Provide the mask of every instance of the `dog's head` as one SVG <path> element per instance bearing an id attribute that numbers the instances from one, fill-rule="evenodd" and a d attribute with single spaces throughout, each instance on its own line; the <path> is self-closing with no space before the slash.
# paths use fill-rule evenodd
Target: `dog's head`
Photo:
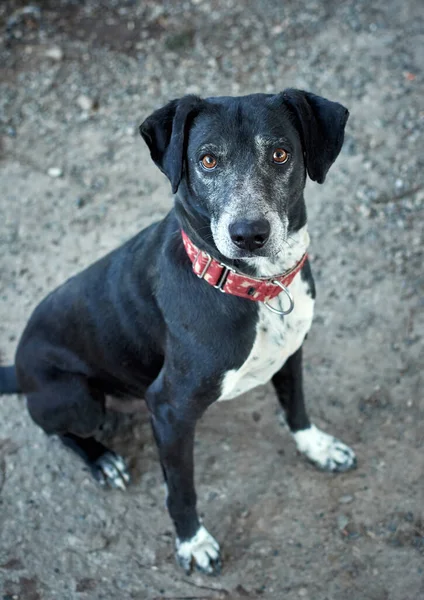
<path id="1" fill-rule="evenodd" d="M 343 106 L 307 92 L 290 89 L 275 95 L 256 94 L 242 97 L 221 97 L 202 99 L 195 96 L 187 96 L 171 102 L 148 117 L 140 127 L 140 132 L 149 147 L 153 161 L 170 180 L 184 226 L 209 246 L 214 245 L 222 255 L 229 259 L 250 258 L 259 256 L 273 258 L 282 250 L 290 232 L 296 231 L 307 222 L 303 194 L 307 172 L 312 180 L 323 183 L 329 169 L 341 150 L 348 111 Z"/>

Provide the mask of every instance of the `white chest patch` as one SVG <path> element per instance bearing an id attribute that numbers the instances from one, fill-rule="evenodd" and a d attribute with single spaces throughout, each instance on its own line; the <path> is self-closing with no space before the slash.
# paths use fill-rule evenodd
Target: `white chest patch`
<path id="1" fill-rule="evenodd" d="M 267 383 L 277 371 L 279 371 L 286 361 L 301 345 L 312 323 L 314 302 L 311 296 L 307 282 L 303 281 L 300 272 L 295 278 L 290 286 L 294 301 L 294 307 L 292 312 L 284 317 L 272 312 L 259 302 L 259 318 L 256 330 L 256 337 L 250 353 L 243 365 L 238 369 L 231 370 L 224 374 L 221 386 L 221 393 L 218 400 L 230 400 L 260 385 Z M 271 306 L 281 310 L 286 310 L 288 301 L 286 295 L 282 293 L 270 302 Z"/>

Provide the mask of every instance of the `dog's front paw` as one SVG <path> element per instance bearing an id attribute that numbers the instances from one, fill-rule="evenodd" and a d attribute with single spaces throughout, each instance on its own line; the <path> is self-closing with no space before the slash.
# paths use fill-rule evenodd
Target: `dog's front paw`
<path id="1" fill-rule="evenodd" d="M 334 472 L 343 472 L 355 468 L 357 463 L 355 454 L 353 450 L 339 440 L 315 427 L 315 424 L 308 428 L 298 431 L 293 434 L 298 450 L 317 466 L 323 470 Z"/>
<path id="2" fill-rule="evenodd" d="M 177 538 L 176 543 L 176 556 L 179 564 L 188 575 L 194 566 L 199 570 L 207 574 L 219 574 L 221 567 L 220 550 L 219 545 L 216 540 L 212 537 L 202 524 L 196 533 L 191 539 L 182 541 Z"/>

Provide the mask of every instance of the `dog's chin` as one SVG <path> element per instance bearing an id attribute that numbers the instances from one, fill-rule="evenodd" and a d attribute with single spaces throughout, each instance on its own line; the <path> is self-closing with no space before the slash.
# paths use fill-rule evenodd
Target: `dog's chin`
<path id="1" fill-rule="evenodd" d="M 277 258 L 277 257 L 279 253 L 277 252 L 256 252 L 250 254 L 246 256 L 240 257 L 242 259 L 247 262 L 249 262 L 253 263 L 259 258 L 272 261 Z"/>

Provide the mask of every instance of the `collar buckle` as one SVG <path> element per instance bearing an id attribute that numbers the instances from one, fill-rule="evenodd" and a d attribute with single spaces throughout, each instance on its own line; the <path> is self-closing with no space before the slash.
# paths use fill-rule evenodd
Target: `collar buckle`
<path id="1" fill-rule="evenodd" d="M 220 262 L 220 266 L 224 269 L 223 270 L 217 282 L 214 286 L 215 288 L 224 293 L 225 293 L 224 287 L 227 280 L 227 278 L 230 272 L 234 272 L 236 271 L 232 268 Z"/>

